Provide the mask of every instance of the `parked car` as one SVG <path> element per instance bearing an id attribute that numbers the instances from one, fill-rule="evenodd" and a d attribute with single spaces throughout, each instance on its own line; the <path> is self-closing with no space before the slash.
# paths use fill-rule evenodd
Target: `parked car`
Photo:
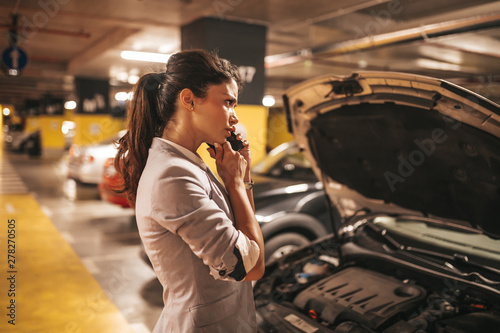
<path id="1" fill-rule="evenodd" d="M 67 155 L 68 171 L 68 178 L 76 180 L 80 183 L 93 185 L 97 186 L 101 182 L 104 164 L 107 159 L 115 156 L 117 152 L 117 147 L 115 143 L 125 132 L 121 130 L 118 136 L 97 144 L 83 146 L 75 144 L 72 144 Z"/>
<path id="2" fill-rule="evenodd" d="M 274 149 L 259 163 L 252 167 L 252 177 L 255 183 L 254 190 L 254 197 L 256 216 L 261 228 L 265 242 L 266 262 L 270 262 L 332 231 L 324 194 L 322 183 L 318 181 L 310 165 L 295 142 L 291 141 L 282 144 Z M 334 212 L 335 219 L 338 220 L 338 213 Z"/>
<path id="3" fill-rule="evenodd" d="M 104 164 L 101 182 L 98 185 L 99 192 L 101 199 L 120 206 L 126 208 L 131 207 L 124 192 L 120 192 L 123 184 L 122 178 L 115 168 L 114 165 L 114 157 L 110 157 L 106 159 Z"/>
<path id="4" fill-rule="evenodd" d="M 272 150 L 263 160 L 252 167 L 252 177 L 254 181 L 254 199 L 256 211 L 256 217 L 261 227 L 265 242 L 266 252 L 266 261 L 272 261 L 332 231 L 329 217 L 325 202 L 325 197 L 321 182 L 318 181 L 309 164 L 300 151 L 296 143 L 292 141 L 284 143 Z M 114 168 L 112 159 L 108 159 L 105 165 L 102 179 L 99 188 L 102 199 L 118 204 L 124 207 L 128 206 L 125 195 L 114 190 L 121 186 L 121 179 Z M 334 215 L 338 220 L 338 214 Z"/>
<path id="5" fill-rule="evenodd" d="M 317 177 L 322 180 L 332 206 L 340 215 L 342 223 L 334 232 L 267 265 L 264 277 L 255 284 L 254 291 L 259 332 L 347 332 L 351 333 L 386 332 L 430 332 L 489 333 L 498 332 L 500 319 L 500 106 L 472 92 L 442 80 L 409 74 L 385 72 L 365 72 L 346 77 L 326 76 L 306 81 L 287 90 L 284 99 L 290 128 L 299 147 L 310 162 Z"/>
<path id="6" fill-rule="evenodd" d="M 3 140 L 4 147 L 6 150 L 15 151 L 16 149 L 13 145 L 14 142 L 24 135 L 24 126 L 21 124 L 7 124 L 3 125 Z"/>
<path id="7" fill-rule="evenodd" d="M 41 141 L 41 134 L 40 130 L 28 131 L 24 131 L 22 124 L 13 124 L 9 125 L 4 125 L 4 146 L 6 150 L 11 151 L 17 153 L 26 153 L 30 156 L 40 156 L 42 152 Z"/>

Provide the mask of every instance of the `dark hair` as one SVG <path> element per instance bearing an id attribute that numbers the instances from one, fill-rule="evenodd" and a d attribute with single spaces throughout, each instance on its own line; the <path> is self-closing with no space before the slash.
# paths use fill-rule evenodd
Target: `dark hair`
<path id="1" fill-rule="evenodd" d="M 186 88 L 190 89 L 197 98 L 205 98 L 210 86 L 220 84 L 234 79 L 240 92 L 242 84 L 237 68 L 228 61 L 204 50 L 188 50 L 173 54 L 169 59 L 166 66 L 166 73 L 149 73 L 141 77 L 134 87 L 133 98 L 129 105 L 128 112 L 128 132 L 118 141 L 118 151 L 114 163 L 115 167 L 123 179 L 123 187 L 121 192 L 125 192 L 131 205 L 135 205 L 138 183 L 148 156 L 148 152 L 154 137 L 161 136 L 169 121 L 175 116 L 177 105 L 177 98 L 182 90 Z"/>

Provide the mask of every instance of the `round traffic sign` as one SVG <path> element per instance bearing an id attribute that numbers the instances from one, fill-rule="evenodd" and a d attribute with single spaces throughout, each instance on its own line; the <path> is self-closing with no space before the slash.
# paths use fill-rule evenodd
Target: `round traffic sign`
<path id="1" fill-rule="evenodd" d="M 5 66 L 10 70 L 22 71 L 26 67 L 28 60 L 27 54 L 20 48 L 15 48 L 11 47 L 4 50 L 2 54 L 2 61 Z"/>

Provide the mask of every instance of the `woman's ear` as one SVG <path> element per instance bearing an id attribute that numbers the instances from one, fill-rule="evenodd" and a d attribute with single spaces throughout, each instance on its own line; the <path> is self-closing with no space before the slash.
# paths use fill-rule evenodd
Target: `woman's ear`
<path id="1" fill-rule="evenodd" d="M 186 88 L 181 91 L 179 96 L 180 98 L 180 102 L 181 104 L 185 109 L 192 110 L 192 109 L 194 105 L 194 97 L 195 97 L 193 93 L 190 89 Z"/>

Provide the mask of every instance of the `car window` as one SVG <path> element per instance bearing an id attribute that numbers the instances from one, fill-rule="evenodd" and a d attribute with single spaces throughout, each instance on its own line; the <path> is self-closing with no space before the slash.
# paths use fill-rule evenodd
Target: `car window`
<path id="1" fill-rule="evenodd" d="M 317 179 L 309 163 L 306 159 L 303 153 L 299 152 L 295 152 L 286 155 L 269 170 L 269 175 L 275 177 L 281 177 L 291 179 L 295 179 L 316 181 Z"/>

